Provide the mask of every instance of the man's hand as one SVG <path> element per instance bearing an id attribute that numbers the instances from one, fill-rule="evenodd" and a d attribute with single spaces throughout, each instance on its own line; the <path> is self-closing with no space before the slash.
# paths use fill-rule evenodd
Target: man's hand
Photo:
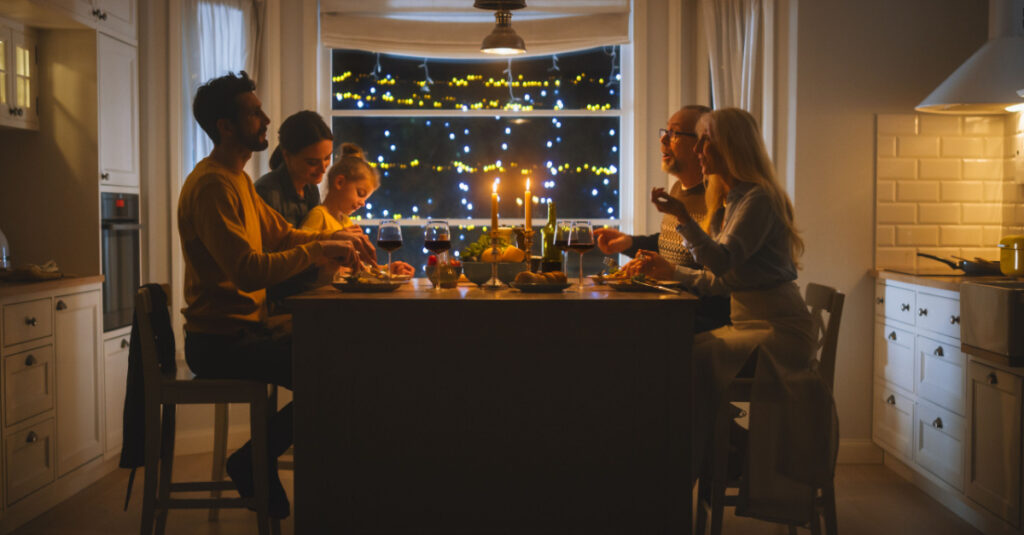
<path id="1" fill-rule="evenodd" d="M 364 262 L 376 265 L 376 252 L 367 235 L 358 228 L 356 229 L 348 229 L 335 232 L 332 236 L 332 240 L 349 242 L 357 253 L 359 258 Z"/>
<path id="2" fill-rule="evenodd" d="M 600 250 L 607 255 L 616 254 L 629 249 L 632 245 L 632 236 L 623 233 L 615 229 L 609 228 L 595 228 L 593 232 Z"/>
<path id="3" fill-rule="evenodd" d="M 663 257 L 654 252 L 640 249 L 635 258 L 623 266 L 622 270 L 629 276 L 643 274 L 649 277 L 660 280 L 671 279 L 674 271 L 673 265 Z"/>
<path id="4" fill-rule="evenodd" d="M 681 224 L 685 224 L 692 219 L 685 206 L 682 202 L 668 194 L 663 187 L 657 187 L 652 189 L 651 200 L 657 211 L 675 216 Z"/>
<path id="5" fill-rule="evenodd" d="M 360 254 L 352 241 L 328 240 L 320 241 L 323 253 L 323 261 L 322 265 L 329 269 L 332 268 L 336 271 L 338 267 L 358 268 Z"/>
<path id="6" fill-rule="evenodd" d="M 395 261 L 390 264 L 390 273 L 394 275 L 407 275 L 412 276 L 415 272 L 415 268 L 409 264 L 401 261 Z"/>

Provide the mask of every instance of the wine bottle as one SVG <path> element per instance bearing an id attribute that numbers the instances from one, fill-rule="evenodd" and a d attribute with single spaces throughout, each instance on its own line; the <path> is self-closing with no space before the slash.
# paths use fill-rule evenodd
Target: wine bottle
<path id="1" fill-rule="evenodd" d="M 556 207 L 554 201 L 548 201 L 548 220 L 545 226 L 541 228 L 542 240 L 542 260 L 541 271 L 545 272 L 550 271 L 556 271 L 561 269 L 561 252 L 554 246 L 554 242 L 556 230 Z"/>

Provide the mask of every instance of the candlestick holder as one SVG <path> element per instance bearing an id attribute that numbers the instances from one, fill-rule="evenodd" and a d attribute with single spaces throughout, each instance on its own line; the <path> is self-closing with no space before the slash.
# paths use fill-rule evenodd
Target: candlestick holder
<path id="1" fill-rule="evenodd" d="M 523 249 L 526 255 L 526 261 L 529 262 L 531 258 L 532 254 L 532 248 L 534 237 L 534 231 L 530 228 L 523 228 L 523 245 L 522 249 Z"/>
<path id="2" fill-rule="evenodd" d="M 485 289 L 494 290 L 501 288 L 501 284 L 498 278 L 497 267 L 498 258 L 500 255 L 498 248 L 500 241 L 498 230 L 492 227 L 490 234 L 490 248 L 489 250 L 492 257 L 489 261 L 491 265 L 491 279 L 484 287 Z M 482 261 L 488 261 L 487 259 L 481 258 Z"/>

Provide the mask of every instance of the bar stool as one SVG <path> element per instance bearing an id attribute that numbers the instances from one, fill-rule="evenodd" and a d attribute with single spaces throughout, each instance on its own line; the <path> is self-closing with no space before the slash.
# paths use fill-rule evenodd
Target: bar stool
<path id="1" fill-rule="evenodd" d="M 254 495 L 260 535 L 270 535 L 272 527 L 279 534 L 280 525 L 268 516 L 268 497 L 267 432 L 269 412 L 269 403 L 266 383 L 248 380 L 227 380 L 191 379 L 186 369 L 181 373 L 161 369 L 151 315 L 153 311 L 153 299 L 147 286 L 138 290 L 135 301 L 136 319 L 140 340 L 145 398 L 145 476 L 141 528 L 141 535 L 164 534 L 168 509 L 203 509 L 214 505 L 224 508 L 241 508 L 247 506 L 242 498 L 207 498 L 193 499 L 171 498 L 169 493 L 220 490 L 235 490 L 232 481 L 172 482 L 175 428 L 176 404 L 247 403 L 250 407 L 250 421 L 252 428 Z M 168 286 L 162 284 L 161 289 L 166 297 Z"/>

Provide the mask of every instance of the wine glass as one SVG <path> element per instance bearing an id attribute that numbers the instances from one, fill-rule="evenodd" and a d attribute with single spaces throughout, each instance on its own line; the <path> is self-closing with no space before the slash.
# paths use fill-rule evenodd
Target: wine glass
<path id="1" fill-rule="evenodd" d="M 583 292 L 583 254 L 594 247 L 594 243 L 593 230 L 590 222 L 586 220 L 577 220 L 572 223 L 567 242 L 568 248 L 579 253 L 579 278 L 580 292 Z"/>
<path id="2" fill-rule="evenodd" d="M 401 228 L 397 220 L 382 220 L 378 228 L 376 245 L 380 248 L 386 250 L 388 254 L 387 270 L 386 272 L 389 280 L 391 277 L 392 252 L 402 246 L 402 235 Z"/>
<path id="3" fill-rule="evenodd" d="M 450 238 L 450 230 L 447 221 L 443 220 L 430 220 L 425 227 L 424 236 L 425 248 L 435 254 L 439 254 L 450 249 L 451 245 Z"/>
<path id="4" fill-rule="evenodd" d="M 569 220 L 556 220 L 555 234 L 554 235 L 553 247 L 560 252 L 563 260 L 562 267 L 562 271 L 567 272 L 567 263 L 568 239 L 572 226 L 572 222 Z"/>

